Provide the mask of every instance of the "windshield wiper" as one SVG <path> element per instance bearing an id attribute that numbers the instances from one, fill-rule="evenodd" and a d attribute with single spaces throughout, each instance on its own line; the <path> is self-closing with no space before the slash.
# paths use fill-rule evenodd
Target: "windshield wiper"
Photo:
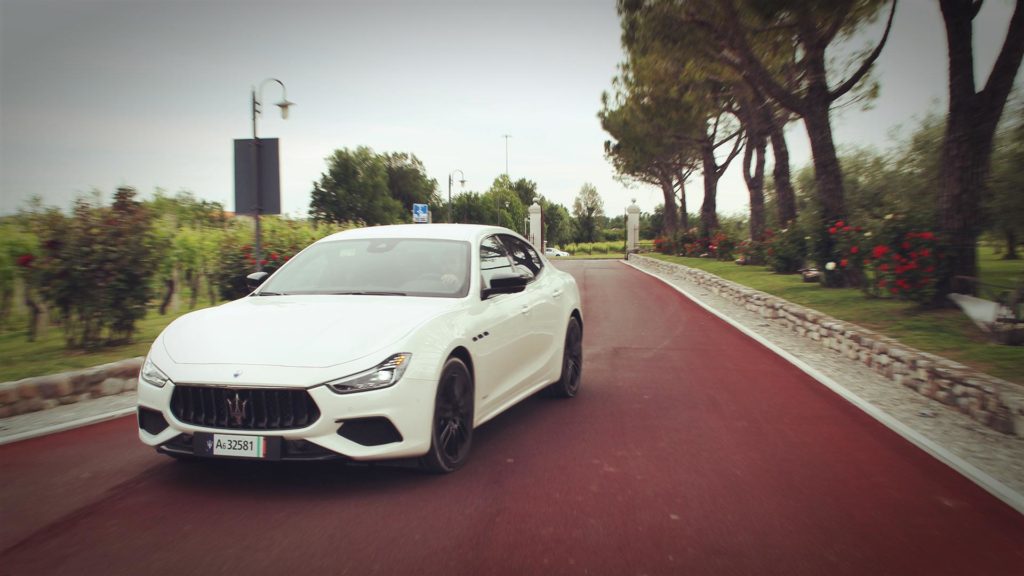
<path id="1" fill-rule="evenodd" d="M 377 291 L 342 291 L 338 292 L 330 292 L 326 294 L 335 295 L 363 295 L 386 296 L 407 296 L 407 293 L 403 292 Z"/>
<path id="2" fill-rule="evenodd" d="M 274 296 L 287 295 L 286 293 L 278 292 L 267 291 L 264 291 L 257 293 L 256 296 Z"/>

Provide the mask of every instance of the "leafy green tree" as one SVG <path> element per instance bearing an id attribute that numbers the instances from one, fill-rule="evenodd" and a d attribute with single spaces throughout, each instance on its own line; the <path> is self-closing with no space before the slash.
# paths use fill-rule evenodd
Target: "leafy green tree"
<path id="1" fill-rule="evenodd" d="M 493 215 L 495 219 L 487 223 L 502 226 L 516 231 L 523 232 L 524 219 L 527 214 L 527 208 L 522 203 L 518 194 L 515 190 L 505 186 L 500 176 L 484 195 L 484 202 L 491 204 L 494 208 Z"/>
<path id="2" fill-rule="evenodd" d="M 175 228 L 183 226 L 223 226 L 226 221 L 226 215 L 222 203 L 197 199 L 190 191 L 180 191 L 171 197 L 163 189 L 157 188 L 153 197 L 143 203 L 154 217 L 169 218 Z"/>
<path id="3" fill-rule="evenodd" d="M 999 121 L 1024 57 L 1024 0 L 1017 0 L 1001 49 L 982 89 L 977 90 L 973 46 L 973 21 L 981 9 L 981 0 L 939 0 L 948 44 L 949 95 L 946 130 L 942 146 L 938 202 L 939 210 L 938 229 L 948 245 L 943 257 L 938 285 L 933 303 L 940 306 L 946 302 L 945 296 L 954 289 L 953 280 L 955 276 L 977 276 L 976 243 L 982 229 L 982 206 L 991 166 L 994 139 Z"/>
<path id="4" fill-rule="evenodd" d="M 589 183 L 584 183 L 573 202 L 573 216 L 576 222 L 577 230 L 576 242 L 594 242 L 598 239 L 600 222 L 604 216 L 603 202 L 595 186 Z"/>
<path id="5" fill-rule="evenodd" d="M 1016 246 L 1024 237 L 1024 105 L 1017 112 L 1014 122 L 999 141 L 992 162 L 992 174 L 986 206 L 992 231 L 1004 239 L 1006 246 L 1005 259 L 1020 259 Z"/>
<path id="6" fill-rule="evenodd" d="M 545 232 L 544 238 L 548 246 L 563 246 L 572 241 L 573 231 L 571 217 L 567 208 L 560 204 L 546 201 L 542 199 Z"/>
<path id="7" fill-rule="evenodd" d="M 81 197 L 75 204 L 70 218 L 52 210 L 34 215 L 33 220 L 43 248 L 39 268 L 39 287 L 46 301 L 59 311 L 68 347 L 95 348 L 105 343 L 112 344 L 128 341 L 134 332 L 135 323 L 145 315 L 147 304 L 152 294 L 151 280 L 159 261 L 159 248 L 151 235 L 151 215 L 145 206 L 135 200 L 135 191 L 130 188 L 118 188 L 111 206 L 102 206 L 98 193 L 93 201 Z"/>
<path id="8" fill-rule="evenodd" d="M 0 223 L 0 328 L 6 328 L 11 315 L 16 285 L 20 281 L 28 299 L 32 298 L 28 292 L 31 288 L 30 276 L 33 270 L 34 261 L 39 253 L 39 239 L 16 221 Z M 33 340 L 35 335 L 36 317 L 30 317 L 29 330 L 29 339 Z"/>
<path id="9" fill-rule="evenodd" d="M 485 202 L 483 195 L 477 192 L 464 192 L 454 197 L 452 201 L 452 215 L 453 221 L 468 224 L 474 224 L 493 223 L 497 220 L 496 209 L 493 203 Z"/>
<path id="10" fill-rule="evenodd" d="M 686 3 L 690 20 L 711 31 L 720 53 L 768 96 L 803 119 L 810 140 L 819 197 L 825 222 L 833 222 L 846 217 L 841 173 L 831 129 L 830 112 L 833 103 L 862 83 L 888 40 L 896 5 L 893 0 L 884 34 L 873 50 L 832 69 L 854 70 L 841 82 L 830 82 L 829 65 L 825 50 L 836 41 L 851 38 L 863 25 L 876 17 L 885 2 L 880 0 L 778 0 L 771 2 L 752 0 L 693 0 Z M 873 90 L 869 85 L 864 94 L 870 96 Z M 778 66 L 780 58 L 787 64 Z"/>
<path id="11" fill-rule="evenodd" d="M 441 202 L 438 192 L 438 185 L 436 180 L 428 177 L 423 163 L 413 154 L 401 153 L 386 153 L 381 157 L 387 172 L 388 189 L 392 198 L 397 199 L 407 215 L 411 213 L 413 203 L 429 204 L 437 214 Z"/>
<path id="12" fill-rule="evenodd" d="M 336 150 L 327 160 L 327 172 L 322 174 L 319 182 L 315 182 L 311 196 L 310 215 L 315 222 L 342 223 L 348 222 L 369 225 L 391 224 L 403 220 L 404 210 L 401 201 L 391 196 L 388 170 L 383 158 L 368 147 L 361 146 L 354 150 L 346 149 Z"/>

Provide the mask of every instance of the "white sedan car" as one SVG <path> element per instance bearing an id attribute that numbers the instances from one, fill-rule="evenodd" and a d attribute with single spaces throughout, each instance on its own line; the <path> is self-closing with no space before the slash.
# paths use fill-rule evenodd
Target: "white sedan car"
<path id="1" fill-rule="evenodd" d="M 270 277 L 261 272 L 249 277 L 259 287 L 246 298 L 185 315 L 172 323 L 155 340 L 140 373 L 138 417 L 140 440 L 167 455 L 188 458 L 238 458 L 283 460 L 419 458 L 424 468 L 441 473 L 457 470 L 468 457 L 474 429 L 540 389 L 560 397 L 575 397 L 581 384 L 583 326 L 579 292 L 573 277 L 552 267 L 522 236 L 500 227 L 438 224 L 371 227 L 340 232 L 310 245 Z"/>
<path id="2" fill-rule="evenodd" d="M 544 251 L 546 256 L 551 257 L 565 257 L 569 256 L 569 253 L 558 249 L 553 247 L 546 247 Z"/>

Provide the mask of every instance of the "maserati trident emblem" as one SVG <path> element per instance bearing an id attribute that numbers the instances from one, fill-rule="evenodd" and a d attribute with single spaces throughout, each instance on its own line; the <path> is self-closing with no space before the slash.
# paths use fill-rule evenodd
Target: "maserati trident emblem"
<path id="1" fill-rule="evenodd" d="M 233 373 L 233 377 L 237 379 L 242 373 L 242 370 L 237 370 Z"/>
<path id="2" fill-rule="evenodd" d="M 242 400 L 237 392 L 236 393 L 233 399 L 229 397 L 226 400 L 228 411 L 233 425 L 241 426 L 246 415 L 246 407 L 248 403 L 248 400 Z"/>

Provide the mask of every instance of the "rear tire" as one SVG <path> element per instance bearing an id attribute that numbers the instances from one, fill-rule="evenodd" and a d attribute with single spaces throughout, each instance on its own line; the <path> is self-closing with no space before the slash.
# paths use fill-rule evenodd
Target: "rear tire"
<path id="1" fill-rule="evenodd" d="M 466 364 L 458 358 L 452 357 L 445 363 L 436 393 L 431 429 L 431 443 L 429 451 L 421 460 L 421 466 L 427 471 L 438 474 L 451 473 L 460 468 L 467 460 L 472 443 L 474 403 L 474 392 L 472 378 Z"/>
<path id="2" fill-rule="evenodd" d="M 551 385 L 548 389 L 551 396 L 559 398 L 571 398 L 576 396 L 580 390 L 583 364 L 582 349 L 582 328 L 577 318 L 571 317 L 567 328 L 560 380 Z"/>

